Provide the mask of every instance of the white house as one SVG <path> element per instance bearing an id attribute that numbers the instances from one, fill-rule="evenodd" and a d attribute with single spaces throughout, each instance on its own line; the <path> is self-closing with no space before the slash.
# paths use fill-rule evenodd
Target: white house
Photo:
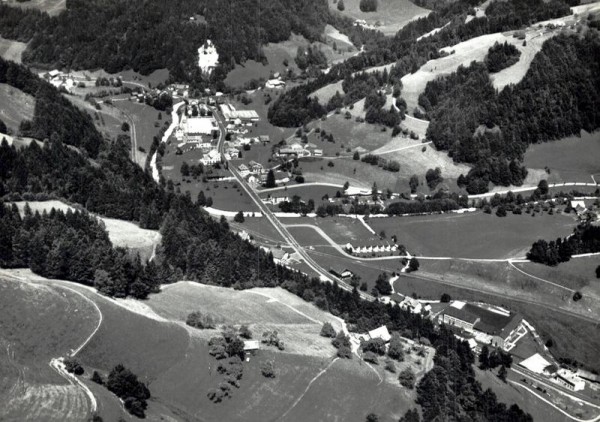
<path id="1" fill-rule="evenodd" d="M 378 338 L 383 340 L 386 342 L 390 341 L 391 337 L 391 336 L 386 326 L 382 326 L 378 328 L 368 332 L 370 339 L 374 339 Z"/>
<path id="2" fill-rule="evenodd" d="M 221 158 L 220 154 L 217 150 L 213 149 L 214 150 L 211 150 L 207 153 L 203 155 L 203 156 L 200 160 L 201 163 L 205 165 L 213 165 L 220 162 Z"/>

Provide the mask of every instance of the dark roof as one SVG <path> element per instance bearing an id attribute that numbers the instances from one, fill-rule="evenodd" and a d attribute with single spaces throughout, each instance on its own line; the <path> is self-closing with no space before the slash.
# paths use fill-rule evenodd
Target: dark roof
<path id="1" fill-rule="evenodd" d="M 522 319 L 520 315 L 515 314 L 505 315 L 471 304 L 467 304 L 464 308 L 467 312 L 477 315 L 481 320 L 474 325 L 475 329 L 491 335 L 506 336 L 518 326 Z"/>
<path id="2" fill-rule="evenodd" d="M 466 305 L 461 309 L 459 309 L 451 306 L 447 308 L 444 312 L 444 314 L 468 323 L 472 324 L 476 323 L 479 317 L 476 315 L 469 312 L 465 309 L 467 305 Z"/>

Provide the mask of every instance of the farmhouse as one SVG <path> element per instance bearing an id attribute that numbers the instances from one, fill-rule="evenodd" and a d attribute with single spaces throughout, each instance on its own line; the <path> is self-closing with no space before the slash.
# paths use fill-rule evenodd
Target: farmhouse
<path id="1" fill-rule="evenodd" d="M 338 271 L 332 268 L 331 268 L 329 272 L 336 277 L 344 281 L 346 281 L 350 280 L 354 276 L 353 272 L 347 269 L 345 269 L 342 271 Z"/>
<path id="2" fill-rule="evenodd" d="M 527 332 L 522 324 L 523 318 L 519 315 L 508 312 L 458 301 L 454 301 L 445 311 L 440 314 L 438 321 L 447 325 L 452 326 L 471 334 L 478 342 L 488 344 L 508 350 L 515 346 L 513 345 Z"/>
<path id="3" fill-rule="evenodd" d="M 272 79 L 268 80 L 265 84 L 265 88 L 274 89 L 281 89 L 285 87 L 286 83 L 279 78 L 275 79 Z"/>
<path id="4" fill-rule="evenodd" d="M 255 173 L 259 173 L 259 174 L 264 172 L 264 166 L 261 164 L 255 161 L 250 161 L 248 165 L 249 165 L 250 172 Z"/>
<path id="5" fill-rule="evenodd" d="M 370 339 L 381 339 L 387 342 L 391 340 L 391 336 L 386 326 L 382 326 L 378 328 L 370 331 L 368 333 Z"/>
<path id="6" fill-rule="evenodd" d="M 251 173 L 250 172 L 249 167 L 244 164 L 243 163 L 238 166 L 238 170 L 241 176 L 244 177 Z"/>
<path id="7" fill-rule="evenodd" d="M 208 152 L 208 153 L 204 154 L 202 158 L 200 160 L 201 163 L 205 165 L 213 165 L 220 162 L 221 158 L 220 154 L 217 150 L 213 149 Z"/>

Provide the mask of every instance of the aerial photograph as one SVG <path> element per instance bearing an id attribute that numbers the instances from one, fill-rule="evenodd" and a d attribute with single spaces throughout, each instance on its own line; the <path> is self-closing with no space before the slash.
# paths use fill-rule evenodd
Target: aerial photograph
<path id="1" fill-rule="evenodd" d="M 0 422 L 600 422 L 600 0 L 0 0 Z"/>

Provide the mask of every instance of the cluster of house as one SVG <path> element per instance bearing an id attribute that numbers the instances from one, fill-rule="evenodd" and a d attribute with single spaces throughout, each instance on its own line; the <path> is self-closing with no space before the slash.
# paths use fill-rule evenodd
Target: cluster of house
<path id="1" fill-rule="evenodd" d="M 242 163 L 238 166 L 238 170 L 241 176 L 245 177 L 251 174 L 259 175 L 265 173 L 267 173 L 266 172 L 263 165 L 262 164 L 252 160 L 247 165 Z"/>
<path id="2" fill-rule="evenodd" d="M 580 391 L 585 389 L 587 382 L 593 389 L 600 389 L 600 376 L 579 368 L 575 371 L 565 368 L 560 368 L 554 364 L 550 363 L 546 358 L 539 353 L 536 353 L 517 364 L 521 367 L 533 373 L 543 376 L 569 390 L 574 391 Z"/>
<path id="3" fill-rule="evenodd" d="M 395 252 L 398 250 L 398 246 L 396 244 L 392 245 L 389 244 L 385 245 L 368 246 L 358 247 L 354 247 L 349 243 L 345 245 L 345 250 L 350 254 L 367 254 L 376 253 L 391 252 Z"/>
<path id="4" fill-rule="evenodd" d="M 67 92 L 71 92 L 73 88 L 77 86 L 77 83 L 72 76 L 73 75 L 63 73 L 57 69 L 41 73 L 39 74 L 40 78 L 44 79 L 58 89 L 63 89 L 67 91 Z"/>
<path id="5" fill-rule="evenodd" d="M 199 160 L 204 166 L 213 165 L 221 162 L 221 155 L 216 149 L 212 149 L 207 152 L 203 153 L 202 158 Z"/>
<path id="6" fill-rule="evenodd" d="M 185 98 L 189 98 L 189 85 L 185 84 L 172 84 L 167 87 L 167 91 L 173 96 L 177 96 Z"/>
<path id="7" fill-rule="evenodd" d="M 597 204 L 600 202 L 599 198 L 591 197 L 585 197 L 581 198 L 573 198 L 570 202 L 570 206 L 575 212 L 580 219 L 594 221 L 599 219 L 600 215 L 600 209 Z"/>
<path id="8" fill-rule="evenodd" d="M 261 136 L 251 137 L 252 138 L 237 136 L 232 140 L 227 142 L 229 146 L 238 147 L 242 147 L 246 145 L 249 145 L 261 143 L 265 145 L 270 142 L 270 137 L 267 135 L 259 135 Z"/>
<path id="9" fill-rule="evenodd" d="M 296 142 L 291 144 L 282 146 L 277 150 L 275 152 L 274 156 L 286 156 L 307 157 L 314 156 L 318 157 L 323 155 L 323 150 L 318 148 L 315 144 L 311 143 L 307 143 L 303 145 Z"/>

